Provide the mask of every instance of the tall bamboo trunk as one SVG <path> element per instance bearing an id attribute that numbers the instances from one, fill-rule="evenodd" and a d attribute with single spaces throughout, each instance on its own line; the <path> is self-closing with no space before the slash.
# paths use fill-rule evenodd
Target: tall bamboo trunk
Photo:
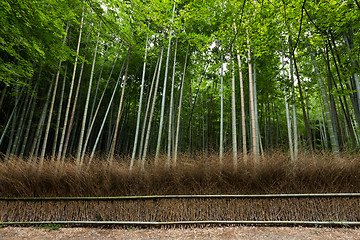
<path id="1" fill-rule="evenodd" d="M 256 136 L 256 125 L 255 116 L 254 97 L 254 90 L 253 77 L 252 62 L 250 44 L 249 39 L 247 39 L 248 51 L 248 60 L 249 80 L 249 88 L 250 108 L 251 128 L 252 150 L 255 162 L 259 163 L 258 162 L 257 141 Z"/>
<path id="2" fill-rule="evenodd" d="M 151 126 L 154 109 L 156 100 L 158 86 L 161 70 L 162 61 L 163 55 L 163 49 L 162 47 L 160 54 L 160 59 L 159 66 L 157 74 L 157 76 L 155 84 L 154 95 L 152 100 L 152 104 L 149 117 L 148 125 L 146 133 L 145 141 L 144 146 L 142 157 L 142 161 L 141 164 L 143 170 L 145 167 L 145 163 L 147 155 L 148 148 L 150 135 L 151 130 Z"/>
<path id="3" fill-rule="evenodd" d="M 10 136 L 9 140 L 7 144 L 7 149 L 5 153 L 5 161 L 9 160 L 11 153 L 12 145 L 13 147 L 14 138 L 16 138 L 16 133 L 18 133 L 19 132 L 15 130 L 17 121 L 18 121 L 18 115 L 20 111 L 20 109 L 22 105 L 26 101 L 26 96 L 24 101 L 20 101 L 19 87 L 17 85 L 15 88 L 15 102 L 20 104 L 16 104 L 13 111 L 14 115 L 14 120 L 11 121 L 11 128 L 10 133 L 9 131 Z"/>
<path id="4" fill-rule="evenodd" d="M 185 60 L 183 73 L 181 82 L 180 91 L 179 101 L 178 110 L 177 123 L 176 130 L 175 143 L 173 157 L 173 165 L 176 166 L 177 158 L 178 146 L 179 142 L 180 128 L 181 114 L 182 106 L 183 94 L 184 86 L 185 76 L 187 65 L 189 48 L 189 44 L 188 43 Z"/>
<path id="5" fill-rule="evenodd" d="M 10 151 L 13 144 L 15 132 L 16 122 L 18 111 L 19 111 L 17 106 L 16 106 L 13 111 L 14 111 L 14 119 L 11 123 L 10 137 L 8 143 L 7 149 L 5 153 L 5 161 L 7 161 L 9 160 L 11 155 Z M 17 98 L 19 98 L 18 95 Z"/>
<path id="6" fill-rule="evenodd" d="M 91 123 L 88 129 L 84 144 L 82 151 L 81 158 L 81 162 L 83 162 L 90 137 L 93 127 L 95 123 L 96 118 L 103 100 L 104 96 L 112 75 L 113 71 L 114 68 L 118 58 L 118 55 L 117 55 L 115 60 L 111 71 L 108 79 L 104 88 L 103 92 L 101 96 L 97 107 L 94 114 L 93 115 L 90 119 Z"/>
<path id="7" fill-rule="evenodd" d="M 300 99 L 300 104 L 302 109 L 304 121 L 306 129 L 307 140 L 310 150 L 313 151 L 313 147 L 311 133 L 310 126 L 309 122 L 308 115 L 305 108 L 304 99 L 302 90 L 301 81 L 300 77 L 296 60 L 294 50 L 292 50 L 292 40 L 290 36 L 289 37 L 289 50 L 291 54 L 291 59 L 294 64 L 296 75 L 298 83 Z"/>
<path id="8" fill-rule="evenodd" d="M 68 148 L 68 146 L 71 134 L 73 129 L 73 125 L 74 121 L 75 113 L 77 106 L 77 102 L 79 98 L 79 93 L 82 83 L 82 79 L 85 62 L 86 56 L 86 52 L 83 57 L 84 61 L 82 62 L 78 80 L 77 87 L 75 93 L 74 100 L 73 104 L 70 118 L 68 126 L 68 130 L 67 130 L 64 144 L 62 156 L 62 160 L 64 160 L 66 156 Z"/>
<path id="9" fill-rule="evenodd" d="M 242 148 L 243 156 L 246 163 L 247 160 L 247 150 L 246 131 L 245 110 L 244 92 L 243 83 L 243 78 L 242 69 L 241 60 L 239 52 L 237 52 L 238 65 L 239 71 L 240 90 L 241 109 L 241 117 L 242 135 Z"/>
<path id="10" fill-rule="evenodd" d="M 124 96 L 126 85 L 128 71 L 130 58 L 131 52 L 131 47 L 129 47 L 127 58 L 127 61 L 125 71 L 123 78 L 122 86 L 122 90 L 119 103 L 117 119 L 115 125 L 115 129 L 114 133 L 110 150 L 108 158 L 108 162 L 112 162 L 114 155 L 115 148 L 116 144 L 118 128 L 119 128 L 119 123 L 120 121 L 122 108 Z"/>
<path id="11" fill-rule="evenodd" d="M 137 120 L 136 127 L 136 131 L 134 141 L 132 156 L 129 170 L 132 171 L 134 164 L 137 149 L 138 137 L 139 133 L 141 116 L 142 102 L 143 98 L 145 81 L 146 65 L 147 58 L 148 44 L 148 35 L 146 36 L 145 49 L 144 57 L 143 70 L 141 83 L 140 96 L 138 110 Z M 148 27 L 149 29 L 149 25 L 148 23 Z"/>
<path id="12" fill-rule="evenodd" d="M 84 6 L 83 6 L 81 19 L 80 26 L 79 35 L 78 40 L 76 53 L 75 60 L 72 77 L 71 83 L 68 100 L 67 106 L 64 119 L 64 124 L 60 142 L 60 144 L 57 159 L 60 160 L 62 156 L 64 139 L 65 139 L 65 133 L 66 133 L 68 117 L 70 109 L 72 94 L 75 78 L 77 65 L 78 59 L 78 55 L 80 50 L 80 46 L 82 33 L 84 16 Z"/>
<path id="13" fill-rule="evenodd" d="M 289 106 L 285 89 L 284 87 L 284 94 L 285 104 L 286 114 L 287 126 L 288 132 L 289 148 L 291 159 L 294 163 L 294 151 L 292 137 L 292 130 L 290 117 L 289 110 Z"/>
<path id="14" fill-rule="evenodd" d="M 339 126 L 338 121 L 338 115 L 335 102 L 334 97 L 332 93 L 333 89 L 330 73 L 331 72 L 327 71 L 327 81 L 329 98 L 330 106 L 330 113 L 332 118 L 332 122 L 334 131 L 335 138 L 337 142 L 336 144 L 340 147 L 341 139 L 342 139 L 340 130 L 339 132 L 338 130 Z M 325 66 L 327 62 L 328 63 L 329 62 L 325 61 Z"/>
<path id="15" fill-rule="evenodd" d="M 47 125 L 46 127 L 44 139 L 41 153 L 40 158 L 40 167 L 42 167 L 46 149 L 47 145 L 48 138 L 49 134 L 50 127 L 52 119 L 53 111 L 56 97 L 58 82 L 60 74 L 61 66 L 62 62 L 63 61 L 59 60 L 55 81 L 52 98 L 49 111 Z M 69 28 L 69 24 L 67 24 L 63 41 L 63 46 L 65 45 L 67 34 Z"/>
<path id="16" fill-rule="evenodd" d="M 7 90 L 7 86 L 5 84 L 5 87 L 2 91 L 0 101 L 0 109 L 1 111 L 2 107 L 4 100 Z"/>
<path id="17" fill-rule="evenodd" d="M 343 34 L 347 47 L 348 53 L 350 54 L 351 64 L 351 65 L 354 70 L 358 67 L 358 63 L 353 58 L 351 52 L 354 47 L 353 45 L 352 34 L 352 29 L 350 29 L 350 33 L 349 38 L 345 30 L 343 33 Z M 357 71 L 354 71 L 353 76 L 354 77 L 355 87 L 357 92 L 358 108 L 360 112 L 360 88 L 359 77 Z"/>
<path id="18" fill-rule="evenodd" d="M 142 128 L 140 140 L 139 158 L 140 162 L 141 161 L 143 153 L 144 140 L 145 136 L 145 130 L 147 125 L 147 121 L 150 107 L 151 105 L 152 95 L 154 87 L 157 74 L 157 71 L 160 71 L 160 69 L 158 69 L 160 57 L 160 54 L 157 59 L 157 62 L 154 70 L 153 77 L 149 91 L 147 98 L 146 110 L 145 111 Z"/>
<path id="19" fill-rule="evenodd" d="M 170 166 L 171 156 L 172 137 L 173 127 L 173 117 L 174 93 L 175 76 L 176 68 L 176 59 L 177 49 L 178 39 L 176 39 L 174 57 L 173 70 L 171 86 L 170 104 L 169 109 L 169 115 L 168 136 L 168 140 L 167 159 L 167 163 L 168 167 Z"/>
<path id="20" fill-rule="evenodd" d="M 27 91 L 27 94 L 24 100 L 24 102 L 22 108 L 19 122 L 17 126 L 17 129 L 14 142 L 11 147 L 11 153 L 12 155 L 16 155 L 18 152 L 18 148 L 21 142 L 23 133 L 24 125 L 24 121 L 27 116 L 28 110 L 32 102 L 32 98 L 29 95 L 29 91 Z M 19 111 L 20 113 L 20 108 Z"/>
<path id="21" fill-rule="evenodd" d="M 36 130 L 35 137 L 34 137 L 32 146 L 30 152 L 30 159 L 31 161 L 34 154 L 37 155 L 36 152 L 38 151 L 35 151 L 37 147 L 37 144 L 40 145 L 41 135 L 42 129 L 44 125 L 45 120 L 48 107 L 51 93 L 53 85 L 53 83 L 52 81 L 48 91 L 46 99 L 46 101 L 44 104 L 44 105 L 41 116 L 39 121 L 38 126 Z M 40 163 L 41 165 L 41 162 Z"/>
<path id="22" fill-rule="evenodd" d="M 220 89 L 220 134 L 219 151 L 219 155 L 220 165 L 224 164 L 223 163 L 223 141 L 224 143 L 223 136 L 223 111 L 224 107 L 223 94 L 223 79 L 224 65 L 223 60 L 222 58 L 221 65 L 220 82 L 221 86 Z"/>
<path id="23" fill-rule="evenodd" d="M 26 148 L 30 131 L 33 119 L 34 112 L 35 110 L 37 94 L 37 84 L 34 89 L 34 91 L 31 95 L 32 99 L 32 103 L 29 117 L 28 121 L 26 125 L 27 125 L 26 131 L 24 137 L 24 138 L 20 152 L 19 157 L 22 158 L 25 152 L 25 148 Z"/>
<path id="24" fill-rule="evenodd" d="M 320 113 L 319 112 L 317 113 L 318 117 L 319 127 L 320 137 L 320 141 L 321 145 L 323 148 L 327 148 L 327 144 L 325 144 L 325 142 L 327 143 L 327 140 L 325 135 L 324 137 L 324 133 L 322 125 L 322 120 L 320 116 Z"/>
<path id="25" fill-rule="evenodd" d="M 335 66 L 337 70 L 337 73 L 339 77 L 340 86 L 342 86 L 342 83 L 340 75 L 340 71 L 335 59 L 335 55 L 341 69 L 347 68 L 342 65 L 341 59 L 338 52 L 336 48 L 337 48 L 335 41 L 335 39 L 331 31 L 330 32 L 331 40 L 333 47 L 329 44 L 334 60 Z M 351 93 L 353 94 L 349 94 L 350 100 L 353 106 L 354 111 L 352 112 L 354 113 L 357 125 L 360 126 L 360 110 L 358 106 L 359 105 L 357 99 L 357 93 Z M 350 86 L 349 82 L 345 81 L 344 82 L 343 84 L 347 87 L 348 90 L 353 91 L 354 89 Z M 354 135 L 358 138 L 360 137 L 359 133 L 358 133 Z"/>
<path id="26" fill-rule="evenodd" d="M 192 84 L 192 80 L 190 77 L 190 82 L 189 86 L 190 88 L 189 105 L 191 106 L 189 106 L 191 110 L 189 120 L 189 129 L 188 133 L 189 133 L 188 152 L 191 153 L 192 149 L 192 129 L 193 121 L 192 123 L 193 117 L 193 108 L 194 110 L 193 101 L 193 91 Z"/>
<path id="27" fill-rule="evenodd" d="M 67 65 L 66 65 L 64 74 L 63 78 L 63 82 L 61 92 L 59 107 L 58 112 L 56 125 L 55 129 L 55 133 L 53 145 L 52 150 L 52 157 L 56 158 L 55 157 L 56 152 L 58 137 L 60 124 L 61 118 L 62 108 L 64 95 L 66 82 L 67 72 Z"/>
<path id="28" fill-rule="evenodd" d="M 236 120 L 236 112 L 235 93 L 235 64 L 233 59 L 232 61 L 232 79 L 231 84 L 232 92 L 231 96 L 232 102 L 231 101 L 232 109 L 232 139 L 233 157 L 233 165 L 236 170 L 238 162 L 237 159 L 237 139 Z"/>
<path id="29" fill-rule="evenodd" d="M 157 162 L 159 156 L 161 144 L 162 133 L 163 127 L 164 113 L 165 109 L 166 91 L 167 81 L 168 69 L 171 46 L 172 32 L 172 31 L 170 28 L 170 34 L 168 42 L 167 56 L 166 63 L 164 80 L 162 97 L 161 112 L 160 117 L 160 121 L 158 135 L 156 151 L 155 158 L 155 162 Z M 173 5 L 173 10 L 171 22 L 173 22 L 175 10 L 175 1 Z"/>
<path id="30" fill-rule="evenodd" d="M 296 112 L 296 104 L 294 84 L 295 84 L 294 80 L 293 69 L 293 62 L 291 58 L 290 59 L 290 77 L 292 85 L 292 97 L 293 103 L 292 107 L 293 119 L 294 137 L 294 159 L 296 160 L 298 156 L 298 128 Z"/>
<path id="31" fill-rule="evenodd" d="M 88 89 L 87 96 L 85 104 L 84 113 L 83 113 L 81 129 L 80 134 L 77 151 L 77 165 L 81 167 L 82 163 L 81 159 L 81 155 L 84 138 L 86 122 L 87 122 L 88 109 L 89 105 L 91 90 L 93 79 L 95 66 L 96 62 L 96 58 L 99 41 L 100 33 L 101 31 L 99 30 L 98 32 L 96 44 L 95 48 L 94 53 L 91 71 Z M 101 23 L 100 25 L 100 30 L 101 28 Z"/>
<path id="32" fill-rule="evenodd" d="M 318 82 L 320 90 L 326 116 L 327 126 L 332 148 L 332 151 L 337 154 L 339 154 L 339 148 L 337 140 L 335 137 L 332 120 L 330 112 L 330 109 L 326 92 L 324 84 L 319 72 L 315 58 L 314 54 L 313 54 L 307 41 L 305 41 L 305 43 L 312 61 L 317 77 Z"/>
<path id="33" fill-rule="evenodd" d="M 93 119 L 94 110 L 96 102 L 97 96 L 99 89 L 99 87 L 102 75 L 104 66 L 106 61 L 108 50 L 109 46 L 106 46 L 106 48 L 103 61 L 101 66 L 99 75 L 98 80 L 96 86 L 96 88 L 93 100 L 91 110 L 89 119 Z"/>
<path id="34" fill-rule="evenodd" d="M 93 156 L 94 158 L 95 151 L 99 142 L 101 135 L 102 137 L 102 132 L 108 115 L 111 108 L 112 110 L 113 108 L 113 102 L 114 98 L 118 85 L 119 85 L 123 70 L 125 64 L 126 58 L 125 58 L 122 65 L 121 70 L 117 79 L 115 87 L 114 87 L 112 95 L 107 108 L 106 112 L 99 130 L 93 147 L 92 150 L 88 164 L 87 170 L 90 166 L 92 162 Z M 112 71 L 111 71 L 109 79 L 110 80 L 112 73 Z M 114 68 L 116 61 L 116 59 L 113 67 Z M 113 116 L 110 116 L 110 120 L 111 118 Z M 110 121 L 110 126 L 112 125 Z M 129 50 L 128 53 L 129 55 Z"/>
<path id="35" fill-rule="evenodd" d="M 325 119 L 323 107 L 322 101 L 320 100 L 321 117 L 322 122 L 322 126 L 321 130 L 323 134 L 324 145 L 326 149 L 327 148 L 329 147 L 328 143 L 328 139 L 326 129 Z"/>
<path id="36" fill-rule="evenodd" d="M 344 96 L 338 96 L 339 99 L 342 106 L 347 126 L 348 126 L 348 130 L 352 141 L 353 147 L 354 149 L 358 144 L 356 138 L 356 133 L 353 129 L 351 119 L 351 115 L 347 101 L 346 95 L 342 95 Z M 339 84 L 342 91 L 344 91 L 344 88 L 343 83 L 338 64 L 336 60 L 334 50 L 331 43 L 329 39 L 328 40 L 328 46 L 330 47 L 330 51 L 332 56 L 336 71 L 339 80 Z M 338 88 L 334 78 L 332 76 L 333 83 L 335 86 L 335 88 Z M 355 117 L 356 117 L 357 113 L 354 113 Z M 329 65 L 328 68 L 330 70 Z M 341 62 L 338 63 L 341 64 Z M 356 110 L 355 107 L 354 110 Z M 330 73 L 331 75 L 331 70 Z"/>
<path id="37" fill-rule="evenodd" d="M 19 95 L 17 96 L 21 96 L 16 98 L 12 113 L 11 113 L 9 118 L 8 119 L 4 129 L 3 130 L 2 134 L 0 138 L 0 146 L 5 138 L 7 131 L 10 126 L 10 124 L 17 120 L 12 120 L 17 118 L 15 117 L 17 109 L 17 108 L 20 103 L 20 98 L 22 95 L 24 87 L 23 88 Z M 41 71 L 40 69 L 39 80 L 41 76 Z"/>
<path id="38" fill-rule="evenodd" d="M 253 65 L 253 85 L 254 91 L 253 89 L 254 103 L 255 122 L 256 141 L 256 147 L 257 155 L 259 155 L 260 151 L 263 155 L 262 143 L 261 140 L 259 124 L 258 113 L 257 94 L 257 85 L 256 65 L 256 55 L 254 55 L 253 60 L 254 60 Z"/>

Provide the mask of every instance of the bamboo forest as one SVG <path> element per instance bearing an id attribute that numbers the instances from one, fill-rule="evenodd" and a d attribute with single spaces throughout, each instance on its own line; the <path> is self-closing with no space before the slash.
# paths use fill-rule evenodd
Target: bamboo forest
<path id="1" fill-rule="evenodd" d="M 72 155 L 81 166 L 86 156 L 90 159 L 96 154 L 101 154 L 110 162 L 116 156 L 130 156 L 132 166 L 138 160 L 145 166 L 150 154 L 156 160 L 162 154 L 166 155 L 168 163 L 175 163 L 179 153 L 217 153 L 221 162 L 224 153 L 231 152 L 236 166 L 239 156 L 251 155 L 257 162 L 260 156 L 275 149 L 288 152 L 294 162 L 300 151 L 331 151 L 340 156 L 344 152 L 360 150 L 360 90 L 358 73 L 360 8 L 358 1 L 156 1 L 151 2 L 106 0 L 96 1 L 6 1 L 1 2 L 1 91 L 0 150 L 4 161 L 11 156 L 30 159 L 38 156 L 41 164 L 46 157 L 62 160 Z"/>
<path id="2" fill-rule="evenodd" d="M 0 5 L 0 237 L 14 226 L 38 226 L 48 229 L 79 226 L 121 228 L 133 235 L 138 228 L 178 228 L 181 234 L 189 227 L 208 230 L 210 226 L 221 227 L 274 225 L 297 226 L 328 226 L 349 227 L 360 226 L 360 67 L 360 0 L 62 0 L 1 0 Z M 358 230 L 352 229 L 345 234 L 360 234 Z M 142 233 L 135 238 L 149 238 Z M 252 239 L 267 239 L 259 236 Z M 255 234 L 259 228 L 250 231 Z"/>
<path id="3" fill-rule="evenodd" d="M 360 0 L 70 0 L 1 0 L 0 6 L 0 203 L 7 197 L 96 197 L 183 194 L 277 194 L 360 193 L 360 177 Z M 258 200 L 253 213 L 240 213 L 242 208 L 226 199 L 160 200 L 171 210 L 155 216 L 151 211 L 159 205 L 143 201 L 131 217 L 116 215 L 105 203 L 82 206 L 91 212 L 86 219 L 69 213 L 49 213 L 44 217 L 50 221 L 72 215 L 74 220 L 99 218 L 97 209 L 104 209 L 100 219 L 167 221 L 192 219 L 198 216 L 186 201 L 191 201 L 211 210 L 201 210 L 201 219 L 226 220 L 230 219 L 251 220 L 258 219 L 271 220 L 319 220 L 321 216 L 307 216 L 313 206 L 311 201 L 319 202 L 323 210 L 330 204 L 337 212 L 325 219 L 360 221 L 359 198 L 351 197 L 330 203 L 305 198 L 305 205 L 287 204 L 280 199 L 270 203 L 263 199 L 247 200 L 241 203 L 245 209 Z M 0 205 L 0 222 L 41 220 L 40 215 L 31 212 L 22 213 L 21 207 L 14 207 L 19 214 L 6 214 L 10 205 Z M 281 205 L 283 215 L 261 215 L 264 209 L 275 209 Z M 218 219 L 217 206 L 229 206 Z M 183 204 L 176 210 L 172 201 Z M 69 205 L 81 208 L 76 201 Z M 301 206 L 293 213 L 294 205 Z M 119 205 L 120 213 L 125 207 Z"/>

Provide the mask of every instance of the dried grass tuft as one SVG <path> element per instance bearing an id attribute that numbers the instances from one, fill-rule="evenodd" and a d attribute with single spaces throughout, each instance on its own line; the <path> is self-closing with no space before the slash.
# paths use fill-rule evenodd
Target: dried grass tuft
<path id="1" fill-rule="evenodd" d="M 129 169 L 129 158 L 117 158 L 110 164 L 104 161 L 105 157 L 98 156 L 92 163 L 89 169 L 85 167 L 79 170 L 75 163 L 75 159 L 71 158 L 60 164 L 48 158 L 40 170 L 36 161 L 28 161 L 14 157 L 5 163 L 0 163 L 0 196 L 6 197 L 59 196 L 110 196 L 133 195 L 172 194 L 253 194 L 276 193 L 315 193 L 338 192 L 360 192 L 360 154 L 346 154 L 340 159 L 328 153 L 318 153 L 314 154 L 302 153 L 295 163 L 291 162 L 287 154 L 280 151 L 276 151 L 271 154 L 267 154 L 260 159 L 260 164 L 256 164 L 251 157 L 246 161 L 242 156 L 238 157 L 238 168 L 234 169 L 232 155 L 227 153 L 221 166 L 217 154 L 206 155 L 200 154 L 182 154 L 178 157 L 177 165 L 168 167 L 166 156 L 162 156 L 156 165 L 151 158 L 147 163 L 144 172 L 138 162 L 130 174 Z"/>
<path id="2" fill-rule="evenodd" d="M 77 196 L 104 196 L 170 194 L 251 194 L 278 193 L 315 193 L 338 192 L 360 192 L 360 155 L 347 155 L 339 159 L 330 154 L 323 153 L 311 154 L 302 153 L 295 164 L 290 161 L 286 153 L 278 151 L 260 158 L 260 164 L 255 164 L 252 158 L 246 160 L 239 156 L 237 169 L 233 168 L 232 158 L 230 154 L 225 155 L 223 164 L 219 165 L 218 155 L 186 154 L 180 155 L 176 166 L 167 167 L 166 156 L 162 156 L 156 166 L 151 159 L 143 172 L 138 162 L 134 170 L 129 174 L 129 158 L 117 158 L 110 164 L 106 163 L 102 157 L 97 157 L 89 169 L 83 168 L 79 170 L 75 163 L 75 159 L 71 158 L 60 164 L 48 159 L 40 170 L 37 163 L 21 159 L 13 158 L 6 163 L 0 163 L 0 196 L 6 197 Z M 0 201 L 0 221 L 67 221 L 71 220 L 94 221 L 174 221 L 197 220 L 247 220 L 346 221 L 360 221 L 360 198 L 329 198 L 320 198 L 239 199 L 184 199 L 117 200 L 105 201 Z"/>

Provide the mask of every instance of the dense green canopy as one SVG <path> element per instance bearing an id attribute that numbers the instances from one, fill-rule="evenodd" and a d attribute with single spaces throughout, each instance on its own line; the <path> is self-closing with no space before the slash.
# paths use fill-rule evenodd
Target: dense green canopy
<path id="1" fill-rule="evenodd" d="M 358 0 L 285 0 L 197 1 L 185 0 L 128 1 L 110 0 L 6 0 L 0 2 L 0 135 L 0 150 L 6 157 L 10 154 L 25 156 L 41 155 L 41 151 L 47 155 L 76 154 L 95 151 L 107 154 L 114 148 L 115 154 L 134 155 L 140 159 L 145 150 L 154 153 L 156 149 L 170 154 L 179 151 L 215 151 L 244 149 L 244 139 L 246 148 L 243 153 L 258 154 L 275 148 L 288 149 L 296 156 L 297 149 L 331 149 L 335 152 L 351 149 L 358 150 L 360 146 L 360 89 L 359 85 L 360 31 L 360 6 Z"/>

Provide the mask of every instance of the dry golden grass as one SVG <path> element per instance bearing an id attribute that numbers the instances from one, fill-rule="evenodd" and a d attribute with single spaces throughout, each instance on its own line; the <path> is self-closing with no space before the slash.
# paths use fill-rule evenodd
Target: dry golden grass
<path id="1" fill-rule="evenodd" d="M 69 158 L 59 166 L 55 161 L 47 160 L 40 170 L 36 162 L 30 162 L 23 159 L 12 158 L 5 163 L 0 163 L 0 196 L 12 197 L 17 196 L 107 196 L 132 195 L 171 194 L 250 194 L 273 193 L 312 193 L 335 192 L 360 192 L 360 154 L 343 155 L 341 159 L 327 153 L 308 154 L 304 153 L 300 155 L 295 164 L 290 161 L 287 153 L 276 151 L 263 157 L 258 165 L 250 158 L 245 162 L 243 158 L 239 156 L 237 169 L 233 168 L 231 154 L 225 155 L 223 165 L 220 166 L 218 157 L 215 153 L 206 157 L 200 154 L 191 156 L 187 154 L 180 155 L 176 166 L 167 167 L 166 156 L 162 157 L 157 165 L 152 164 L 152 159 L 147 163 L 146 170 L 142 171 L 140 166 L 136 165 L 133 171 L 129 173 L 129 158 L 116 159 L 110 164 L 106 163 L 101 157 L 97 157 L 88 170 L 84 167 L 79 170 L 75 163 L 75 159 Z"/>
<path id="2" fill-rule="evenodd" d="M 263 157 L 258 165 L 251 159 L 245 160 L 239 157 L 238 169 L 233 168 L 231 155 L 225 155 L 223 166 L 220 166 L 218 156 L 214 154 L 205 157 L 200 154 L 192 156 L 184 154 L 180 156 L 176 167 L 166 167 L 166 156 L 162 157 L 157 166 L 148 162 L 145 172 L 138 166 L 129 174 L 129 159 L 117 159 L 110 165 L 98 157 L 87 171 L 85 166 L 80 170 L 76 167 L 75 159 L 70 158 L 60 165 L 48 159 L 40 170 L 37 163 L 14 158 L 7 162 L 0 164 L 0 196 L 12 197 L 41 196 L 104 196 L 170 194 L 251 194 L 274 193 L 315 193 L 338 192 L 360 192 L 360 155 L 345 155 L 340 159 L 326 153 L 302 154 L 294 165 L 285 153 L 277 151 Z M 190 199 L 170 199 L 87 201 L 0 201 L 0 221 L 45 221 L 77 220 L 148 221 L 220 220 L 249 220 L 346 221 L 360 221 L 360 198 L 320 198 L 237 199 L 208 199 L 204 198 Z"/>

